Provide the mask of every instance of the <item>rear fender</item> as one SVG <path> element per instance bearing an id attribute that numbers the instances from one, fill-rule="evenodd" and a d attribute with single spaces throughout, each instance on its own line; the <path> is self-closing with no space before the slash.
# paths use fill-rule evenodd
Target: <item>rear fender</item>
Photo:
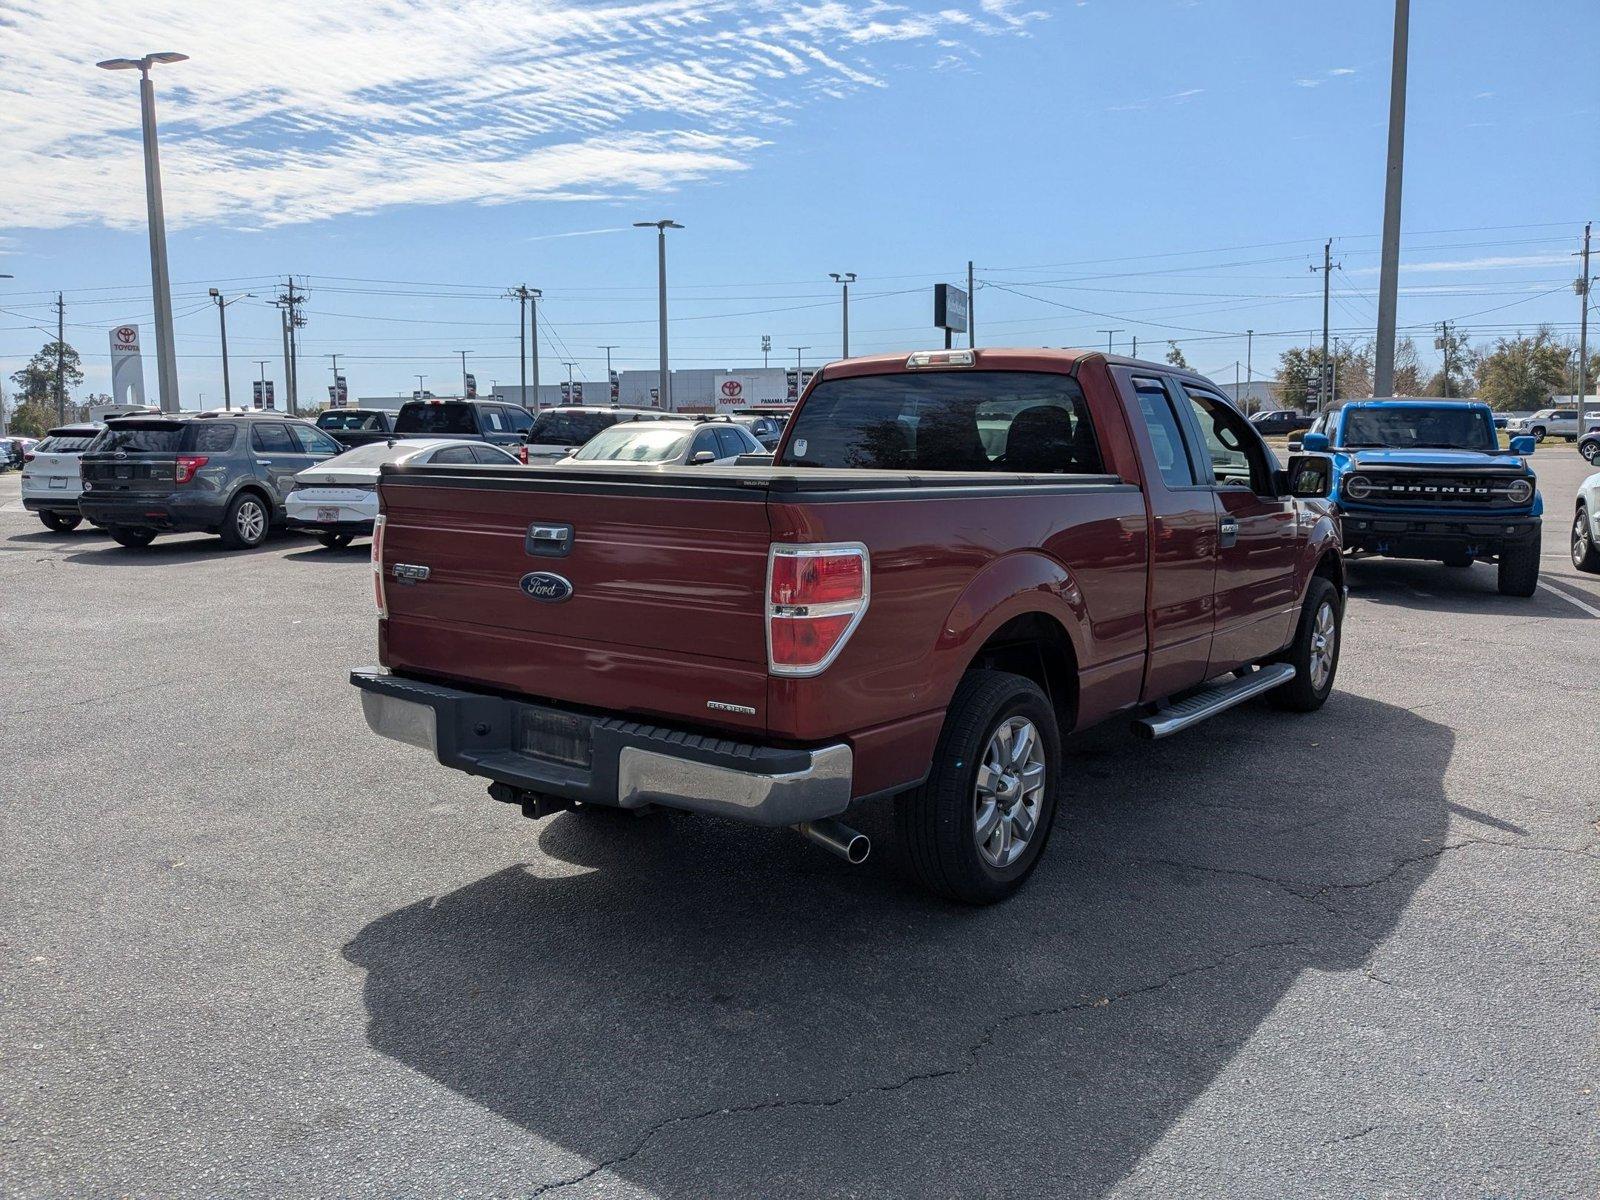
<path id="1" fill-rule="evenodd" d="M 934 648 L 932 688 L 942 705 L 948 704 L 960 680 L 988 638 L 1013 618 L 1036 612 L 1052 617 L 1065 630 L 1078 665 L 1092 660 L 1092 646 L 1088 644 L 1089 623 L 1084 598 L 1070 571 L 1060 562 L 1033 550 L 1006 555 L 988 564 L 967 586 L 946 616 Z"/>

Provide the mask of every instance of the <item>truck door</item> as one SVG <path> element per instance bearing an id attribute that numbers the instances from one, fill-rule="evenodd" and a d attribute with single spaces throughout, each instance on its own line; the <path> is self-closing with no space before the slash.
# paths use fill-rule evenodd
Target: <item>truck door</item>
<path id="1" fill-rule="evenodd" d="M 1261 659 L 1278 651 L 1289 641 L 1297 611 L 1296 569 L 1300 532 L 1296 502 L 1288 495 L 1279 495 L 1275 477 L 1276 460 L 1245 418 L 1219 395 L 1185 379 L 1175 384 L 1184 395 L 1193 442 L 1203 455 L 1196 468 L 1210 474 L 1218 506 L 1219 531 L 1216 573 L 1215 627 L 1207 676 L 1214 676 Z"/>
<path id="2" fill-rule="evenodd" d="M 1213 631 L 1218 518 L 1215 488 L 1196 469 L 1197 456 L 1190 444 L 1195 437 L 1183 413 L 1188 401 L 1157 376 L 1137 374 L 1121 367 L 1111 372 L 1134 400 L 1131 425 L 1144 467 L 1145 496 L 1149 514 L 1151 554 L 1147 595 L 1148 655 L 1142 699 L 1155 700 L 1200 683 L 1207 677 Z"/>

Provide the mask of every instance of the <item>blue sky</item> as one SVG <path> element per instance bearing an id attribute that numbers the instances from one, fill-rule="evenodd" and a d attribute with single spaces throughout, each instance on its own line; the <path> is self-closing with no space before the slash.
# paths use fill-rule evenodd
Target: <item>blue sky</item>
<path id="1" fill-rule="evenodd" d="M 759 364 L 762 333 L 785 363 L 799 344 L 812 364 L 839 353 L 837 294 L 826 273 L 856 271 L 851 348 L 858 353 L 933 345 L 930 287 L 978 263 L 981 343 L 1104 345 L 1106 327 L 1158 354 L 1175 338 L 1195 366 L 1229 382 L 1252 328 L 1257 375 L 1322 320 L 1317 263 L 1324 237 L 1335 237 L 1333 325 L 1342 337 L 1370 336 L 1375 310 L 1392 3 L 1361 0 L 1329 6 L 1259 2 L 952 0 L 936 5 L 859 0 L 349 1 L 341 5 L 218 6 L 150 0 L 128 15 L 91 0 L 12 0 L 0 29 L 0 61 L 36 68 L 0 72 L 0 272 L 0 369 L 8 376 L 40 343 L 57 287 L 95 390 L 108 384 L 106 329 L 130 318 L 145 326 L 147 385 L 154 387 L 135 75 L 95 71 L 94 59 L 170 47 L 193 59 L 157 72 L 180 373 L 185 406 L 221 401 L 216 321 L 205 287 L 258 292 L 229 310 L 235 391 L 278 354 L 277 312 L 263 304 L 287 271 L 309 286 L 301 378 L 321 388 L 334 352 L 356 395 L 452 385 L 464 348 L 481 383 L 517 381 L 516 305 L 499 294 L 519 282 L 545 289 L 544 378 L 601 376 L 606 342 L 622 368 L 655 364 L 653 237 L 630 222 L 670 216 L 687 226 L 670 241 L 675 366 Z M 1546 322 L 1576 333 L 1575 251 L 1583 221 L 1600 215 L 1600 107 L 1593 80 L 1598 21 L 1591 2 L 1552 0 L 1536 5 L 1414 3 L 1400 325 L 1458 319 L 1479 341 Z"/>

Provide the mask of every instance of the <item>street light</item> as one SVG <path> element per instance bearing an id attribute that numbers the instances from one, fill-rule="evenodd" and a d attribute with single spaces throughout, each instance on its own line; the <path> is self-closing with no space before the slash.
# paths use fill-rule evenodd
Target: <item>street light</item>
<path id="1" fill-rule="evenodd" d="M 98 62 L 97 67 L 109 70 L 138 70 L 140 74 L 141 122 L 142 127 L 155 326 L 158 364 L 158 390 L 162 412 L 176 412 L 180 408 L 175 361 L 170 279 L 168 268 L 153 85 L 149 73 L 155 64 L 172 64 L 188 60 L 188 55 L 174 52 L 157 52 L 139 59 L 115 58 Z"/>
<path id="2" fill-rule="evenodd" d="M 261 402 L 264 406 L 266 402 L 266 390 L 265 367 L 272 360 L 253 360 L 257 363 L 260 374 L 259 385 Z"/>
<path id="3" fill-rule="evenodd" d="M 797 358 L 795 393 L 797 401 L 803 389 L 803 351 L 812 348 L 808 345 L 803 346 L 791 346 L 790 349 L 795 351 Z"/>
<path id="4" fill-rule="evenodd" d="M 671 229 L 683 229 L 682 225 L 673 220 L 663 220 L 634 222 L 634 228 L 655 228 L 658 232 L 658 286 L 659 308 L 659 365 L 660 381 L 659 392 L 664 410 L 672 411 L 671 392 L 669 370 L 666 267 L 666 230 Z"/>
<path id="5" fill-rule="evenodd" d="M 846 273 L 830 273 L 830 278 L 842 286 L 842 352 L 841 357 L 848 358 L 850 353 L 849 348 L 849 285 L 857 280 L 857 275 L 853 272 Z"/>
<path id="6" fill-rule="evenodd" d="M 222 367 L 225 401 L 225 409 L 231 410 L 231 387 L 229 379 L 228 355 L 226 331 L 225 312 L 227 306 L 244 298 L 254 298 L 255 293 L 245 293 L 230 299 L 225 299 L 219 289 L 209 288 L 208 294 L 218 307 L 221 342 Z"/>
<path id="7" fill-rule="evenodd" d="M 418 387 L 416 397 L 419 400 L 423 399 L 425 394 L 424 383 L 427 376 L 423 374 L 414 375 L 418 382 Z"/>

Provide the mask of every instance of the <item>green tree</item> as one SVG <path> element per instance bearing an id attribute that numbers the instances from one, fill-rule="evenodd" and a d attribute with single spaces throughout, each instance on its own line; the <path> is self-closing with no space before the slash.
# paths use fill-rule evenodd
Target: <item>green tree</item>
<path id="1" fill-rule="evenodd" d="M 57 383 L 58 343 L 51 339 L 25 365 L 10 377 L 18 390 L 16 401 L 19 407 L 27 402 L 55 402 Z M 60 344 L 61 373 L 65 381 L 65 392 L 69 395 L 72 388 L 82 383 L 84 377 L 78 353 L 70 345 Z"/>
<path id="2" fill-rule="evenodd" d="M 1398 341 L 1395 348 L 1393 379 L 1393 391 L 1396 396 L 1414 397 L 1424 394 L 1422 368 L 1414 340 L 1409 336 Z"/>
<path id="3" fill-rule="evenodd" d="M 1430 376 L 1423 394 L 1432 397 L 1464 398 L 1475 395 L 1475 373 L 1480 359 L 1466 335 L 1458 331 L 1451 331 L 1436 339 L 1434 345 L 1449 362 L 1449 376 L 1445 376 L 1443 359 L 1439 369 Z"/>
<path id="4" fill-rule="evenodd" d="M 1547 404 L 1551 395 L 1559 391 L 1565 384 L 1569 357 L 1567 350 L 1548 327 L 1541 327 L 1534 335 L 1498 339 L 1493 349 L 1484 356 L 1477 370 L 1477 397 L 1499 410 L 1536 409 Z"/>
<path id="5" fill-rule="evenodd" d="M 1281 354 L 1277 374 L 1280 400 L 1284 406 L 1304 411 L 1315 406 L 1317 401 L 1312 394 L 1314 382 L 1322 372 L 1323 356 L 1320 348 L 1310 350 L 1293 347 Z M 1372 384 L 1372 350 L 1369 343 L 1359 346 L 1339 346 L 1333 358 L 1333 389 L 1332 402 L 1370 396 Z"/>
<path id="6" fill-rule="evenodd" d="M 9 422 L 9 432 L 13 435 L 22 437 L 41 438 L 56 424 L 56 412 L 53 402 L 47 403 L 36 400 L 28 400 L 21 403 L 12 411 Z"/>
<path id="7" fill-rule="evenodd" d="M 1168 341 L 1169 348 L 1165 357 L 1165 362 L 1184 369 L 1189 369 L 1190 365 L 1178 345 L 1176 341 Z"/>

